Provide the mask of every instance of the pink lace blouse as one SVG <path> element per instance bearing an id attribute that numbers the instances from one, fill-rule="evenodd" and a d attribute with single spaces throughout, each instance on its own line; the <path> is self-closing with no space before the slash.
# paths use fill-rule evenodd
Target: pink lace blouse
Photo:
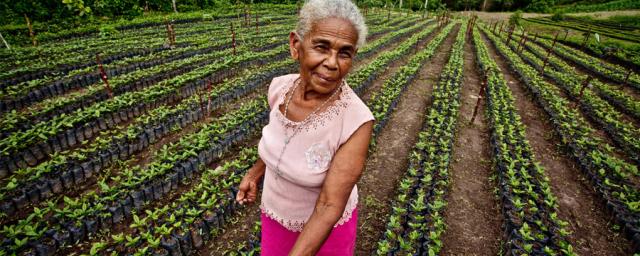
<path id="1" fill-rule="evenodd" d="M 265 214 L 291 231 L 300 232 L 313 211 L 332 158 L 335 153 L 363 123 L 375 119 L 369 109 L 347 84 L 343 86 L 338 98 L 315 116 L 289 142 L 283 154 L 279 167 L 279 174 L 275 172 L 279 157 L 285 144 L 285 128 L 291 135 L 298 123 L 285 118 L 278 106 L 284 104 L 285 96 L 300 74 L 291 74 L 274 78 L 269 86 L 268 95 L 268 101 L 271 108 L 269 122 L 262 130 L 262 137 L 259 143 L 258 151 L 260 158 L 266 163 L 266 169 L 260 208 Z M 357 187 L 354 186 L 342 216 L 335 226 L 340 225 L 349 220 L 358 200 Z"/>

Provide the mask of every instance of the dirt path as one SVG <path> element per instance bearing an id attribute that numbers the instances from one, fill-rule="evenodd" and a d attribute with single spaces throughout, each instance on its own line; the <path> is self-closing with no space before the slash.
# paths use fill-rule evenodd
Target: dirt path
<path id="1" fill-rule="evenodd" d="M 468 39 L 464 51 L 464 80 L 462 85 L 460 114 L 458 118 L 458 132 L 453 151 L 454 155 L 451 170 L 451 186 L 447 199 L 448 204 L 444 214 L 447 229 L 442 239 L 444 245 L 442 255 L 468 255 L 472 254 L 485 255 L 497 255 L 499 251 L 502 220 L 497 200 L 493 191 L 496 185 L 489 180 L 492 174 L 489 141 L 489 128 L 484 118 L 484 103 L 480 105 L 476 119 L 474 123 L 470 123 L 477 100 L 480 84 L 482 79 L 476 67 L 476 57 L 472 42 Z"/>
<path id="2" fill-rule="evenodd" d="M 404 56 L 394 61 L 389 65 L 384 70 L 383 74 L 379 75 L 377 79 L 369 86 L 369 89 L 364 92 L 361 98 L 365 102 L 369 100 L 372 95 L 372 92 L 378 91 L 378 90 L 384 83 L 384 82 L 394 74 L 395 74 L 398 69 L 406 64 L 413 54 L 412 50 Z M 434 28 L 431 34 L 426 37 L 418 42 L 418 49 L 422 49 L 440 32 L 441 28 Z M 393 44 L 394 49 L 398 44 L 399 45 L 403 40 Z M 370 58 L 372 62 L 376 58 Z M 388 49 L 393 49 L 392 47 Z M 407 38 L 411 36 L 407 36 Z"/>
<path id="3" fill-rule="evenodd" d="M 560 139 L 554 131 L 550 118 L 541 107 L 534 103 L 531 95 L 526 91 L 525 87 L 508 68 L 508 64 L 496 51 L 492 44 L 485 38 L 489 53 L 501 69 L 505 79 L 515 98 L 516 108 L 526 127 L 526 135 L 534 151 L 536 158 L 540 162 L 549 178 L 553 193 L 558 199 L 558 214 L 561 219 L 569 223 L 568 229 L 572 232 L 568 239 L 573 245 L 576 252 L 581 255 L 627 255 L 630 251 L 630 243 L 619 233 L 612 231 L 610 222 L 611 216 L 605 211 L 605 207 L 594 190 L 587 177 L 579 170 L 574 161 L 557 146 Z"/>
<path id="4" fill-rule="evenodd" d="M 390 209 L 389 202 L 395 194 L 398 181 L 406 170 L 408 162 L 408 156 L 417 138 L 418 133 L 422 127 L 427 107 L 431 104 L 430 96 L 434 85 L 439 79 L 439 75 L 449 57 L 451 48 L 458 30 L 454 28 L 437 49 L 435 54 L 423 67 L 419 72 L 417 77 L 402 96 L 386 127 L 377 138 L 378 143 L 375 152 L 370 155 L 365 166 L 364 174 L 358 184 L 360 197 L 358 209 L 359 213 L 359 226 L 356 250 L 356 255 L 370 255 L 384 231 Z"/>

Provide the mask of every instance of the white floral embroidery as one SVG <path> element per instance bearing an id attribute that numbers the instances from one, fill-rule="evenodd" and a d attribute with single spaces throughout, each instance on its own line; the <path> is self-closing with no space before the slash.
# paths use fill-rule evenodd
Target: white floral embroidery
<path id="1" fill-rule="evenodd" d="M 307 165 L 308 168 L 313 171 L 318 172 L 326 170 L 328 167 L 332 157 L 330 152 L 326 145 L 319 143 L 315 143 L 307 149 L 305 153 Z"/>

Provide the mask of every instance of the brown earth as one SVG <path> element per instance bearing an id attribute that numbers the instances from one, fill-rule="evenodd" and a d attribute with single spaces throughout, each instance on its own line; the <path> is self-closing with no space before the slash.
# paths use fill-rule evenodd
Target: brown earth
<path id="1" fill-rule="evenodd" d="M 423 66 L 415 80 L 411 83 L 401 98 L 387 125 L 378 136 L 375 151 L 368 158 L 362 178 L 358 184 L 360 200 L 359 207 L 359 226 L 356 250 L 356 255 L 371 255 L 375 250 L 377 243 L 385 229 L 388 214 L 390 210 L 390 201 L 396 193 L 396 185 L 408 166 L 408 156 L 417 138 L 417 134 L 421 129 L 427 108 L 431 103 L 430 97 L 433 87 L 439 79 L 439 75 L 449 57 L 451 48 L 458 30 L 454 28 L 435 52 L 434 56 Z"/>
<path id="2" fill-rule="evenodd" d="M 568 238 L 577 253 L 581 255 L 627 255 L 631 252 L 630 243 L 623 235 L 612 230 L 611 215 L 607 213 L 604 205 L 586 176 L 579 169 L 574 161 L 562 150 L 558 144 L 561 140 L 558 135 L 554 133 L 553 125 L 550 118 L 541 107 L 534 103 L 531 95 L 526 91 L 526 87 L 509 69 L 506 60 L 499 55 L 494 47 L 485 36 L 485 42 L 489 49 L 490 56 L 495 60 L 502 72 L 506 81 L 514 96 L 516 107 L 526 127 L 526 136 L 534 151 L 536 158 L 544 168 L 552 188 L 552 192 L 558 199 L 559 208 L 557 210 L 559 218 L 568 222 L 568 229 L 571 233 Z"/>
<path id="3" fill-rule="evenodd" d="M 453 151 L 453 161 L 451 165 L 450 188 L 447 198 L 448 203 L 444 215 L 447 228 L 442 238 L 443 244 L 442 255 L 497 255 L 500 249 L 502 217 L 498 206 L 499 202 L 493 191 L 497 185 L 490 179 L 493 174 L 491 163 L 491 150 L 489 144 L 489 128 L 484 115 L 485 106 L 483 101 L 479 106 L 477 115 L 474 123 L 470 123 L 476 105 L 482 79 L 476 67 L 476 56 L 472 42 L 467 40 L 464 51 L 464 78 L 461 90 L 461 103 L 456 141 Z"/>

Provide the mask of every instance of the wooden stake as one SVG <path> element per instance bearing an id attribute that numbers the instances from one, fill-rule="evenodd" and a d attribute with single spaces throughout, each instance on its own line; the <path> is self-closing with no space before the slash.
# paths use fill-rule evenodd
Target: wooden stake
<path id="1" fill-rule="evenodd" d="M 629 85 L 628 82 L 628 80 L 632 72 L 631 68 L 627 73 L 626 75 L 623 83 L 627 85 Z"/>
<path id="2" fill-rule="evenodd" d="M 534 37 L 533 41 L 537 43 L 538 36 L 538 32 L 537 31 Z"/>
<path id="3" fill-rule="evenodd" d="M 581 89 L 578 97 L 578 101 L 581 101 L 585 89 L 589 84 L 593 78 L 593 77 L 589 75 L 583 82 L 582 84 L 582 88 Z"/>
<path id="4" fill-rule="evenodd" d="M 235 33 L 233 25 L 233 22 L 230 22 L 232 37 L 232 43 L 233 51 L 233 55 L 236 55 L 236 44 Z"/>
<path id="5" fill-rule="evenodd" d="M 256 27 L 256 33 L 259 34 L 259 18 L 258 13 L 257 11 L 255 15 L 256 17 L 256 25 L 255 23 Z"/>
<path id="6" fill-rule="evenodd" d="M 476 105 L 473 112 L 472 118 L 470 122 L 470 124 L 473 124 L 477 115 L 479 107 L 485 91 L 488 80 L 488 76 L 485 74 L 483 79 L 481 83 L 481 87 L 480 90 L 478 94 L 479 95 L 477 101 Z"/>
<path id="7" fill-rule="evenodd" d="M 522 37 L 522 39 L 518 48 L 518 52 L 520 52 L 521 54 L 522 50 L 524 50 L 525 45 L 528 38 L 526 37 Z"/>
<path id="8" fill-rule="evenodd" d="M 512 29 L 514 28 L 510 29 L 508 36 L 508 38 L 506 44 L 508 47 L 510 40 L 511 40 L 514 29 Z"/>
<path id="9" fill-rule="evenodd" d="M 583 42 L 582 47 L 584 49 L 586 45 L 591 34 L 591 30 L 590 29 L 588 33 L 587 31 L 587 36 L 585 38 Z"/>
<path id="10" fill-rule="evenodd" d="M 8 50 L 12 50 L 11 49 L 9 45 L 4 38 L 0 32 L 0 38 Z"/>
<path id="11" fill-rule="evenodd" d="M 244 11 L 244 21 L 245 27 L 249 25 L 247 25 L 248 23 L 248 16 L 247 7 L 245 4 Z"/>
<path id="12" fill-rule="evenodd" d="M 211 96 L 212 84 L 210 80 L 208 80 L 207 89 L 207 99 L 208 97 L 207 105 L 207 109 L 206 116 L 208 119 L 211 111 Z"/>
<path id="13" fill-rule="evenodd" d="M 96 53 L 96 59 L 99 69 L 101 76 L 101 78 L 105 85 L 109 98 L 113 98 L 113 93 L 111 89 L 109 84 L 107 75 L 105 71 L 104 70 L 99 53 Z"/>
<path id="14" fill-rule="evenodd" d="M 555 46 L 557 39 L 557 38 L 559 34 L 557 32 L 556 34 L 553 41 L 552 46 L 549 48 L 548 48 L 546 57 L 545 57 L 541 72 L 541 75 L 544 76 L 545 69 L 552 50 Z"/>
<path id="15" fill-rule="evenodd" d="M 203 112 L 203 115 L 206 116 L 206 114 L 205 110 L 203 97 L 202 95 L 204 90 L 200 89 L 198 92 L 200 108 L 201 108 L 201 112 Z"/>
<path id="16" fill-rule="evenodd" d="M 34 46 L 37 46 L 37 42 L 35 36 L 32 25 L 30 21 L 30 20 L 26 14 L 24 14 L 24 17 L 26 21 L 28 28 L 30 37 L 32 41 L 32 45 Z"/>

